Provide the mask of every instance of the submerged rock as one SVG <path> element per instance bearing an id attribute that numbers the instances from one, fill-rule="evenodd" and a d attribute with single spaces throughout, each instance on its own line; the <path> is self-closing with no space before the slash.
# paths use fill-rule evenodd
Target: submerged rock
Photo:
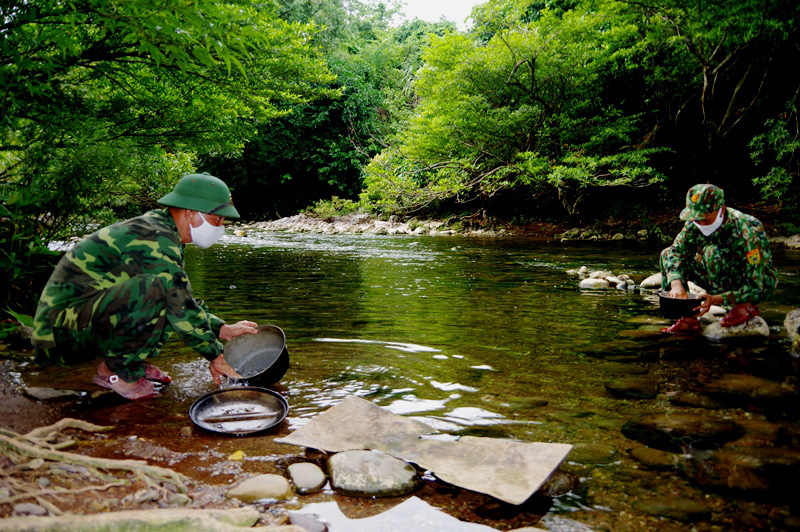
<path id="1" fill-rule="evenodd" d="M 692 499 L 676 497 L 657 497 L 655 498 L 635 501 L 633 505 L 638 510 L 657 517 L 664 517 L 688 523 L 706 520 L 711 517 L 711 511 L 710 507 L 702 503 Z"/>
<path id="2" fill-rule="evenodd" d="M 798 397 L 797 391 L 794 386 L 769 380 L 752 375 L 738 374 L 726 374 L 722 378 L 707 385 L 705 391 L 717 398 L 740 405 L 756 404 L 761 405 L 767 404 L 772 405 L 778 405 L 785 401 L 795 402 Z"/>
<path id="3" fill-rule="evenodd" d="M 333 489 L 352 496 L 375 497 L 388 497 L 405 495 L 416 489 L 421 484 L 421 477 L 413 466 L 407 462 L 378 451 L 353 450 L 335 454 L 328 461 L 328 471 Z"/>
<path id="4" fill-rule="evenodd" d="M 610 394 L 621 398 L 644 399 L 653 398 L 658 394 L 659 388 L 658 382 L 654 379 L 645 377 L 628 377 L 615 379 L 606 383 L 605 388 Z"/>
<path id="5" fill-rule="evenodd" d="M 650 447 L 671 452 L 683 452 L 684 448 L 693 443 L 700 441 L 710 442 L 714 444 L 720 444 L 734 440 L 740 437 L 743 433 L 742 427 L 733 421 L 721 418 L 704 415 L 703 414 L 660 414 L 646 416 L 638 420 L 626 422 L 622 429 L 622 433 L 627 437 L 645 444 Z"/>
<path id="6" fill-rule="evenodd" d="M 727 488 L 745 491 L 756 491 L 770 493 L 776 497 L 796 499 L 796 480 L 800 474 L 800 450 L 785 448 L 747 448 L 745 449 L 723 449 L 715 452 L 703 454 L 699 459 L 687 460 L 682 465 L 682 470 L 694 481 L 702 485 Z"/>
<path id="7" fill-rule="evenodd" d="M 723 403 L 708 396 L 699 393 L 684 391 L 674 393 L 674 394 L 669 397 L 669 401 L 673 404 L 683 406 L 688 406 L 709 409 L 720 409 L 726 407 Z"/>
<path id="8" fill-rule="evenodd" d="M 672 469 L 676 468 L 682 457 L 676 454 L 646 447 L 635 447 L 630 452 L 630 456 L 638 462 L 652 469 Z"/>
<path id="9" fill-rule="evenodd" d="M 575 490 L 580 484 L 580 478 L 575 474 L 558 470 L 544 483 L 537 493 L 544 496 L 551 497 L 557 497 L 568 493 Z"/>
<path id="10" fill-rule="evenodd" d="M 570 461 L 583 464 L 606 464 L 616 461 L 617 451 L 613 446 L 596 443 L 575 443 L 567 459 Z"/>

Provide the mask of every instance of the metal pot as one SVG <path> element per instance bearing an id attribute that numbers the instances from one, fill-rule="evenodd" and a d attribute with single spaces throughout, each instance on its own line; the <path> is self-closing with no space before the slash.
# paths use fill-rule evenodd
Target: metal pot
<path id="1" fill-rule="evenodd" d="M 225 360 L 243 377 L 238 381 L 246 381 L 247 384 L 255 386 L 266 386 L 278 382 L 285 374 L 289 366 L 289 356 L 284 333 L 279 327 L 272 325 L 259 325 L 259 334 L 245 334 L 233 338 L 225 344 L 224 353 Z"/>
<path id="2" fill-rule="evenodd" d="M 282 422 L 288 414 L 289 406 L 285 398 L 276 392 L 264 388 L 248 386 L 236 386 L 229 388 L 221 389 L 207 394 L 196 400 L 191 406 L 189 412 L 192 422 L 199 427 L 214 432 L 238 435 L 250 434 L 267 430 Z"/>
<path id="3" fill-rule="evenodd" d="M 659 307 L 663 316 L 669 319 L 678 319 L 678 318 L 695 316 L 698 312 L 692 309 L 699 306 L 704 298 L 692 293 L 688 293 L 688 299 L 670 298 L 668 292 L 663 291 L 658 293 L 659 297 Z"/>

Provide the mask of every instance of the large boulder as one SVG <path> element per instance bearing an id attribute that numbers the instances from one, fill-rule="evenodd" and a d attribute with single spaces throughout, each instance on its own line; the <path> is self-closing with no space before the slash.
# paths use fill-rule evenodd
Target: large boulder
<path id="1" fill-rule="evenodd" d="M 375 497 L 388 497 L 405 495 L 415 490 L 421 484 L 421 478 L 415 468 L 407 462 L 378 451 L 354 450 L 335 454 L 328 460 L 328 473 L 330 478 L 331 486 L 336 490 L 352 496 Z"/>
<path id="2" fill-rule="evenodd" d="M 757 316 L 740 325 L 729 327 L 723 327 L 720 322 L 713 322 L 703 329 L 703 335 L 710 340 L 715 341 L 720 341 L 732 339 L 749 338 L 768 338 L 770 333 L 769 327 L 763 318 Z"/>

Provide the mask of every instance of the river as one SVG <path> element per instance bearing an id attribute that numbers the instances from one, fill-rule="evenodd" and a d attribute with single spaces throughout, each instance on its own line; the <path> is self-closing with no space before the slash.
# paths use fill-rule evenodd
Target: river
<path id="1" fill-rule="evenodd" d="M 229 322 L 246 319 L 283 328 L 292 364 L 277 389 L 286 395 L 292 410 L 279 432 L 286 433 L 353 393 L 395 413 L 427 419 L 443 433 L 574 444 L 606 455 L 577 463 L 568 458 L 562 469 L 580 478 L 580 485 L 545 508 L 489 509 L 485 500 L 429 486 L 422 497 L 459 518 L 503 529 L 535 524 L 544 513 L 541 525 L 554 530 L 575 530 L 578 523 L 599 530 L 674 530 L 684 525 L 679 521 L 654 517 L 635 502 L 667 496 L 702 501 L 712 512 L 694 524 L 698 531 L 757 522 L 771 528 L 793 522 L 792 503 L 766 503 L 748 493 L 735 495 L 697 484 L 675 470 L 650 470 L 631 458 L 628 451 L 642 445 L 620 431 L 627 421 L 651 413 L 704 410 L 675 404 L 669 397 L 679 391 L 691 391 L 728 373 L 746 373 L 781 382 L 796 376 L 782 319 L 788 311 L 800 305 L 800 252 L 774 249 L 781 279 L 776 295 L 762 306 L 762 316 L 772 328 L 768 342 L 719 345 L 703 339 L 677 340 L 657 333 L 664 326 L 653 294 L 636 290 L 579 290 L 577 277 L 566 272 L 584 266 L 642 280 L 656 271 L 659 250 L 633 242 L 557 243 L 518 238 L 430 237 L 256 233 L 241 237 L 226 236 L 222 243 L 207 250 L 187 246 L 187 269 L 196 296 L 204 299 L 213 312 Z M 176 378 L 163 396 L 145 405 L 80 406 L 67 413 L 94 421 L 112 422 L 185 456 L 176 466 L 209 480 L 231 482 L 238 472 L 268 472 L 281 457 L 301 450 L 273 443 L 274 434 L 237 438 L 197 432 L 191 439 L 176 435 L 189 423 L 186 412 L 193 400 L 213 388 L 202 360 L 176 341 L 169 342 L 159 363 Z M 19 378 L 32 385 L 91 387 L 93 367 L 43 372 L 24 365 Z M 615 398 L 605 387 L 614 378 L 642 375 L 655 379 L 661 388 L 654 399 Z M 723 415 L 781 423 L 796 422 L 794 415 L 727 406 Z M 214 469 L 205 461 L 239 449 L 255 459 L 231 470 Z M 352 515 L 370 515 L 377 511 L 353 502 Z M 329 493 L 307 498 L 315 502 L 335 497 Z M 376 509 L 392 503 L 375 501 Z"/>

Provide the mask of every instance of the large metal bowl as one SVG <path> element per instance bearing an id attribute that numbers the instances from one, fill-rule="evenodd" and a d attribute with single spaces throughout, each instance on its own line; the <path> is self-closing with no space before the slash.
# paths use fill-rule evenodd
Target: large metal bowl
<path id="1" fill-rule="evenodd" d="M 699 306 L 704 298 L 693 293 L 688 293 L 688 299 L 670 298 L 669 292 L 663 291 L 658 293 L 659 299 L 659 307 L 663 316 L 669 319 L 676 319 L 694 316 L 698 313 L 693 309 Z"/>
<path id="2" fill-rule="evenodd" d="M 214 432 L 238 435 L 250 434 L 267 430 L 281 423 L 288 414 L 289 406 L 285 398 L 276 392 L 264 388 L 248 386 L 235 386 L 210 392 L 196 400 L 191 406 L 189 412 L 192 422 L 199 427 Z"/>
<path id="3" fill-rule="evenodd" d="M 258 334 L 246 334 L 235 337 L 228 341 L 224 348 L 224 355 L 226 362 L 242 376 L 242 381 L 255 386 L 266 386 L 278 382 L 285 374 L 289 366 L 289 353 L 286 345 L 285 334 L 280 328 L 274 325 L 258 325 Z"/>

